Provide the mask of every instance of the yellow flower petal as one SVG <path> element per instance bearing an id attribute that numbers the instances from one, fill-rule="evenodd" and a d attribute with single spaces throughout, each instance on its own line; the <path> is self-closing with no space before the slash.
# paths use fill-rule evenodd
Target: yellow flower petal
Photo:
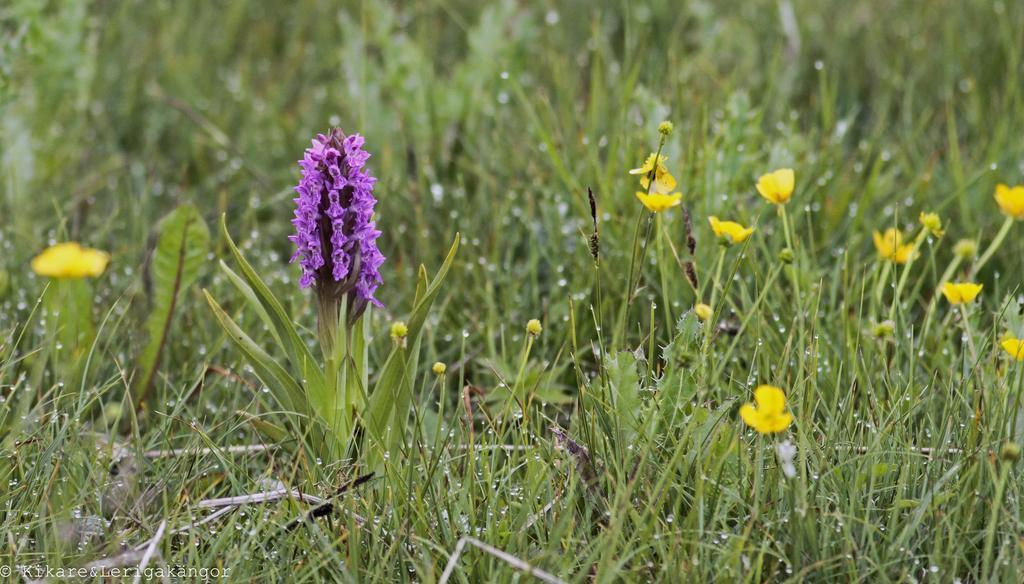
<path id="1" fill-rule="evenodd" d="M 775 386 L 767 385 L 760 385 L 755 390 L 755 400 L 758 410 L 766 414 L 774 414 L 783 412 L 785 408 L 785 394 L 783 390 Z"/>
<path id="2" fill-rule="evenodd" d="M 785 395 L 782 389 L 768 385 L 761 385 L 755 389 L 755 405 L 750 403 L 744 404 L 739 411 L 740 416 L 747 425 L 762 434 L 777 433 L 786 430 L 791 424 L 793 419 L 791 414 L 785 411 Z"/>
<path id="3" fill-rule="evenodd" d="M 709 222 L 713 231 L 717 237 L 724 239 L 730 243 L 735 244 L 744 242 L 754 232 L 754 228 L 747 228 L 740 224 L 732 221 L 722 221 L 714 216 L 709 216 Z"/>
<path id="4" fill-rule="evenodd" d="M 784 204 L 790 200 L 795 186 L 795 174 L 793 169 L 785 168 L 760 176 L 757 182 L 756 187 L 761 196 L 773 204 Z"/>
<path id="5" fill-rule="evenodd" d="M 654 153 L 651 153 L 641 167 L 629 170 L 629 174 L 635 175 L 642 174 L 646 174 L 652 171 L 655 166 L 655 158 L 657 157 L 657 163 L 660 167 L 668 158 L 664 155 L 658 156 Z"/>
<path id="6" fill-rule="evenodd" d="M 1001 347 L 1014 359 L 1020 361 L 1024 360 L 1024 341 L 1012 337 L 1004 339 L 1001 343 Z"/>
<path id="7" fill-rule="evenodd" d="M 792 422 L 792 415 L 784 412 L 773 416 L 766 416 L 762 423 L 764 433 L 777 433 L 786 430 Z"/>
<path id="8" fill-rule="evenodd" d="M 942 285 L 942 293 L 951 304 L 962 304 L 972 302 L 978 295 L 982 289 L 983 285 L 972 283 L 952 283 L 948 282 Z"/>
<path id="9" fill-rule="evenodd" d="M 761 420 L 761 416 L 753 404 L 748 403 L 741 406 L 739 413 L 743 421 L 749 426 L 756 429 L 760 424 Z"/>
<path id="10" fill-rule="evenodd" d="M 664 211 L 670 208 L 681 204 L 682 197 L 681 193 L 667 194 L 649 194 L 641 191 L 637 191 L 636 196 L 645 207 L 650 211 L 656 213 Z"/>
<path id="11" fill-rule="evenodd" d="M 110 259 L 107 253 L 97 250 L 83 247 L 73 241 L 54 245 L 45 250 L 34 258 L 31 263 L 32 270 L 41 276 L 62 279 L 68 279 L 99 276 L 105 269 Z"/>
<path id="12" fill-rule="evenodd" d="M 676 179 L 666 170 L 664 166 L 659 165 L 655 175 L 654 188 L 654 192 L 660 194 L 666 194 L 670 193 L 676 188 L 677 184 Z M 650 180 L 646 174 L 641 177 L 639 182 L 644 189 L 650 190 Z"/>
<path id="13" fill-rule="evenodd" d="M 995 199 L 999 207 L 1003 213 L 1017 220 L 1024 220 L 1024 185 L 1010 187 L 1004 184 L 997 184 L 995 194 Z"/>
<path id="14" fill-rule="evenodd" d="M 898 264 L 904 264 L 908 262 L 913 255 L 914 249 L 913 243 L 903 244 L 903 237 L 901 232 L 894 228 L 888 228 L 883 235 L 876 230 L 873 234 L 874 243 L 880 259 L 891 261 Z"/>

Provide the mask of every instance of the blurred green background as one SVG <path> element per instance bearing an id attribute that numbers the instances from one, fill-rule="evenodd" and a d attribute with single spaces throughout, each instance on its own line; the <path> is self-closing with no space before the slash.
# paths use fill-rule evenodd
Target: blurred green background
<path id="1" fill-rule="evenodd" d="M 48 240 L 70 237 L 113 252 L 115 271 L 138 270 L 155 220 L 179 201 L 194 201 L 210 221 L 226 210 L 233 231 L 256 237 L 253 251 L 284 266 L 296 162 L 312 135 L 334 124 L 366 136 L 379 184 L 381 243 L 389 259 L 382 296 L 389 305 L 406 296 L 414 263 L 438 261 L 453 232 L 462 230 L 468 243 L 456 281 L 461 306 L 488 305 L 497 317 L 517 324 L 575 290 L 587 259 L 578 229 L 586 224 L 585 188 L 594 187 L 606 216 L 607 252 L 625 252 L 615 241 L 629 236 L 635 205 L 625 174 L 654 146 L 656 123 L 669 118 L 678 128 L 666 150 L 688 200 L 697 209 L 744 218 L 758 211 L 752 179 L 770 166 L 797 166 L 800 206 L 809 205 L 820 247 L 860 245 L 859 226 L 891 221 L 896 210 L 926 198 L 937 208 L 954 210 L 966 235 L 996 224 L 989 201 L 995 181 L 1016 181 L 1024 171 L 1020 72 L 1024 9 L 1019 3 L 982 0 L 895 1 L 487 2 L 336 3 L 323 1 L 271 2 L 13 0 L 0 9 L 0 158 L 3 264 L 17 282 L 28 261 Z M 458 315 L 464 327 L 485 316 L 474 308 Z M 282 268 L 280 277 L 295 280 L 296 270 Z"/>

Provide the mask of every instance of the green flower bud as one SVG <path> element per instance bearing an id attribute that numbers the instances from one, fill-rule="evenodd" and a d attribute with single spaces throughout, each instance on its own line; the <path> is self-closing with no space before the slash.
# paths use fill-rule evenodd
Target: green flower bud
<path id="1" fill-rule="evenodd" d="M 1000 456 L 1002 460 L 1011 464 L 1016 462 L 1020 458 L 1021 450 L 1020 446 L 1014 442 L 1008 441 L 1001 447 Z"/>
<path id="2" fill-rule="evenodd" d="M 891 320 L 886 320 L 873 325 L 872 332 L 873 336 L 879 339 L 883 339 L 893 337 L 895 330 L 895 323 Z"/>

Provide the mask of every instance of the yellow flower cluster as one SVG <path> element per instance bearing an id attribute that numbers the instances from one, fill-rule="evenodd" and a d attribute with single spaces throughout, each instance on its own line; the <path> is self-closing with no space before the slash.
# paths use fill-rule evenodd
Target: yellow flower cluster
<path id="1" fill-rule="evenodd" d="M 915 239 L 906 242 L 903 232 L 896 228 L 873 232 L 873 240 L 879 260 L 896 264 L 906 264 L 915 258 L 917 247 L 927 234 L 940 239 L 945 235 L 945 227 L 938 213 L 921 211 L 918 217 L 921 229 Z M 640 175 L 640 184 L 647 192 L 637 192 L 636 196 L 649 211 L 657 213 L 681 204 L 681 193 L 673 193 L 678 183 L 665 166 L 666 156 L 652 153 L 640 167 L 630 170 L 630 174 Z M 755 389 L 755 403 L 744 405 L 740 411 L 743 420 L 751 427 L 762 433 L 782 432 L 790 425 L 792 418 L 785 410 L 785 396 L 780 388 L 764 385 Z M 792 168 L 782 168 L 759 176 L 755 189 L 766 200 L 781 207 L 790 201 L 795 188 L 795 174 Z M 1024 220 L 1024 186 L 1010 186 L 998 184 L 995 191 L 995 200 L 1001 211 L 1013 220 Z M 712 215 L 707 218 L 712 231 L 725 246 L 744 243 L 755 231 L 755 227 L 747 227 L 737 222 L 722 220 Z M 984 285 L 972 282 L 944 282 L 940 289 L 947 301 L 954 305 L 963 305 L 975 302 Z M 954 245 L 953 252 L 960 262 L 972 260 L 978 253 L 978 242 L 963 238 Z M 1001 347 L 1015 359 L 1024 361 L 1024 340 L 1007 335 L 1001 342 Z M 707 322 L 713 317 L 713 306 L 698 302 L 693 309 L 699 320 Z M 891 336 L 894 326 L 891 321 L 884 321 L 873 329 L 878 338 Z M 988 249 L 982 262 L 990 256 L 993 249 Z"/>

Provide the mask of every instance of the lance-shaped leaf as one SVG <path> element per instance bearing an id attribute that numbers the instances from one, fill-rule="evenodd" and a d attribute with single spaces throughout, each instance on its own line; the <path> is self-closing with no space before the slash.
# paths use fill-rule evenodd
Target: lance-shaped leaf
<path id="1" fill-rule="evenodd" d="M 382 456 L 385 450 L 396 456 L 401 445 L 412 399 L 412 381 L 416 373 L 408 366 L 418 361 L 409 356 L 418 352 L 422 328 L 430 309 L 453 262 L 460 243 L 460 235 L 457 234 L 445 260 L 430 284 L 426 286 L 426 270 L 421 267 L 414 308 L 408 322 L 407 346 L 411 348 L 408 352 L 405 348 L 396 345 L 389 355 L 369 399 L 363 418 L 370 444 L 368 455 L 370 468 L 374 468 L 382 462 Z"/>
<path id="2" fill-rule="evenodd" d="M 273 392 L 282 405 L 302 414 L 308 413 L 305 396 L 298 382 L 283 367 L 261 348 L 239 327 L 206 290 L 202 290 L 206 299 L 219 323 L 234 345 L 241 351 L 259 379 Z"/>
<path id="3" fill-rule="evenodd" d="M 159 368 L 162 355 L 171 335 L 175 313 L 185 293 L 198 277 L 204 265 L 209 245 L 209 231 L 199 212 L 192 204 L 182 204 L 162 219 L 159 228 L 159 237 L 149 265 L 149 275 L 151 283 L 151 310 L 145 325 L 148 336 L 148 340 L 139 357 L 139 366 L 141 373 L 137 387 L 136 402 L 140 403 L 147 397 Z"/>
<path id="4" fill-rule="evenodd" d="M 236 286 L 248 300 L 258 302 L 258 313 L 270 330 L 275 339 L 282 343 L 291 364 L 306 382 L 308 392 L 311 397 L 323 395 L 325 386 L 324 375 L 306 344 L 300 338 L 291 317 L 286 313 L 280 301 L 276 298 L 251 265 L 244 257 L 229 234 L 226 224 L 226 215 L 221 216 L 221 231 L 231 253 L 241 272 L 240 277 L 229 270 L 226 271 L 232 284 Z"/>

